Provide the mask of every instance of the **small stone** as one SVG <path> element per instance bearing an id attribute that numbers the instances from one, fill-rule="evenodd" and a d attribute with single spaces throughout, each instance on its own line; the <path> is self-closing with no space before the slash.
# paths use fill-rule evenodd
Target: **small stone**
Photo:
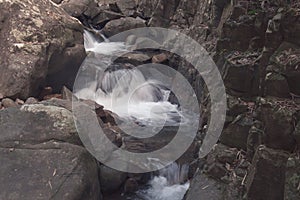
<path id="1" fill-rule="evenodd" d="M 5 108 L 13 107 L 17 107 L 18 106 L 12 99 L 6 98 L 2 100 L 2 106 Z"/>
<path id="2" fill-rule="evenodd" d="M 168 58 L 166 54 L 162 53 L 161 54 L 155 55 L 154 55 L 152 59 L 152 63 L 162 63 L 166 61 L 167 61 Z"/>
<path id="3" fill-rule="evenodd" d="M 0 100 L 4 98 L 4 96 L 1 92 L 0 95 Z"/>
<path id="4" fill-rule="evenodd" d="M 34 104 L 38 103 L 38 100 L 37 99 L 33 97 L 29 97 L 25 102 L 25 104 Z"/>
<path id="5" fill-rule="evenodd" d="M 24 103 L 24 101 L 20 99 L 17 98 L 15 101 L 15 103 L 19 105 L 23 105 Z"/>
<path id="6" fill-rule="evenodd" d="M 43 100 L 48 100 L 54 98 L 62 99 L 62 94 L 50 94 L 52 95 L 48 95 L 44 96 Z"/>

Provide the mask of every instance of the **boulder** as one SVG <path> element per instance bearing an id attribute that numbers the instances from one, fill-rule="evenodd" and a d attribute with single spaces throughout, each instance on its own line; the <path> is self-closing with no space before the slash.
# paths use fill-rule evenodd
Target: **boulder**
<path id="1" fill-rule="evenodd" d="M 285 174 L 287 161 L 289 156 L 289 154 L 281 150 L 276 150 L 268 148 L 264 146 L 260 146 L 257 150 L 252 162 L 250 170 L 246 180 L 247 199 L 251 200 L 266 199 L 283 200 L 284 196 Z"/>
<path id="2" fill-rule="evenodd" d="M 0 11 L 2 14 L 0 18 L 0 67 L 0 93 L 7 97 L 21 97 L 23 100 L 30 96 L 34 96 L 38 94 L 40 88 L 45 82 L 52 83 L 52 78 L 59 74 L 64 77 L 57 82 L 57 86 L 63 86 L 60 84 L 72 84 L 75 78 L 76 73 L 82 62 L 85 56 L 82 33 L 83 29 L 79 22 L 69 16 L 60 8 L 50 1 L 27 0 L 23 1 L 14 0 L 10 1 L 5 0 L 0 2 Z M 66 75 L 69 71 L 74 72 Z"/>
<path id="3" fill-rule="evenodd" d="M 101 200 L 100 185 L 99 186 L 97 166 L 95 161 L 91 156 L 84 148 L 66 143 L 56 142 L 46 142 L 38 145 L 34 145 L 28 148 L 3 148 L 1 144 L 0 151 L 0 158 L 1 164 L 0 177 L 0 181 L 7 184 L 1 184 L 0 197 L 2 199 L 13 200 L 19 199 L 26 200 L 30 200 L 34 197 L 36 199 L 56 199 L 75 200 L 79 197 L 82 199 L 86 199 Z"/>
<path id="4" fill-rule="evenodd" d="M 103 33 L 108 37 L 110 37 L 116 34 L 123 32 L 127 30 L 144 27 L 146 26 L 145 22 L 143 20 L 130 17 L 125 17 L 127 18 L 124 18 L 113 20 L 107 23 L 103 29 Z"/>
<path id="5" fill-rule="evenodd" d="M 85 199 L 102 200 L 99 183 L 97 162 L 81 145 L 73 120 L 73 116 L 71 112 L 63 108 L 54 106 L 38 104 L 32 104 L 30 105 L 23 105 L 20 109 L 14 108 L 10 108 L 0 111 L 0 158 L 1 164 L 0 177 L 1 181 L 7 184 L 1 184 L 0 199 L 28 199 L 32 199 L 33 195 L 36 199 L 59 199 L 74 200 L 80 198 Z"/>

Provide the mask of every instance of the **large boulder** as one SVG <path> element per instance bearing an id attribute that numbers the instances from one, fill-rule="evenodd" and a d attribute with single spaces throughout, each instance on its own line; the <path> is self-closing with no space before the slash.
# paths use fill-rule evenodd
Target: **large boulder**
<path id="1" fill-rule="evenodd" d="M 82 147 L 74 125 L 72 113 L 64 108 L 50 105 L 34 104 L 21 106 L 21 109 L 13 108 L 4 109 L 0 111 L 0 159 L 1 163 L 0 178 L 1 182 L 5 183 L 0 185 L 0 199 L 21 199 L 28 200 L 34 197 L 37 199 L 64 199 L 68 200 L 83 199 L 102 200 L 98 175 L 98 165 L 94 158 Z"/>
<path id="2" fill-rule="evenodd" d="M 47 75 L 48 75 L 47 81 L 49 85 L 55 80 L 57 87 L 66 84 L 72 85 L 72 82 L 75 77 L 76 72 L 85 56 L 82 33 L 83 29 L 79 22 L 65 13 L 65 12 L 50 1 L 26 0 L 22 1 L 14 0 L 4 0 L 0 2 L 0 10 L 1 14 L 0 21 L 0 91 L 4 96 L 25 98 L 37 94 L 41 85 L 45 84 Z M 63 74 L 63 80 L 55 78 L 57 74 Z"/>

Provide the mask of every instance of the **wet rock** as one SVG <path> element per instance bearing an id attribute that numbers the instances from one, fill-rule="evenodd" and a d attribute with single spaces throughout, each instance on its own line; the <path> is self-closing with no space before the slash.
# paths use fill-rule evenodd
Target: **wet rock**
<path id="1" fill-rule="evenodd" d="M 6 98 L 2 100 L 2 106 L 5 108 L 14 107 L 18 107 L 18 104 L 13 101 L 12 99 Z"/>
<path id="2" fill-rule="evenodd" d="M 247 195 L 247 199 L 251 200 L 264 199 L 269 199 L 280 200 L 284 199 L 284 194 L 285 176 L 286 166 L 289 154 L 283 151 L 271 149 L 264 146 L 260 146 L 257 150 L 252 162 L 252 165 L 246 180 Z"/>
<path id="3" fill-rule="evenodd" d="M 68 15 L 60 8 L 50 1 L 26 0 L 21 2 L 17 0 L 11 1 L 1 1 L 0 8 L 2 14 L 1 23 L 5 28 L 0 28 L 0 38 L 1 42 L 0 47 L 0 62 L 1 66 L 0 81 L 0 91 L 4 96 L 13 97 L 18 97 L 22 99 L 26 99 L 30 96 L 36 96 L 46 80 L 47 75 L 56 75 L 67 69 L 73 70 L 77 70 L 85 56 L 82 34 L 82 27 L 78 21 Z M 66 79 L 62 79 L 61 82 L 66 82 Z M 67 77 L 72 77 L 69 73 Z M 78 48 L 82 51 L 77 51 Z M 16 84 L 16 79 L 19 82 Z"/>
<path id="4" fill-rule="evenodd" d="M 143 20 L 130 17 L 125 17 L 127 18 L 124 18 L 113 20 L 107 23 L 103 29 L 103 33 L 108 37 L 109 37 L 122 32 L 128 30 L 136 28 L 144 27 L 146 26 Z"/>
<path id="5" fill-rule="evenodd" d="M 127 177 L 127 173 L 118 171 L 114 169 L 112 169 L 103 165 L 101 165 L 100 168 L 100 182 L 102 190 L 104 193 L 113 192 L 119 189 L 121 186 L 125 181 Z"/>

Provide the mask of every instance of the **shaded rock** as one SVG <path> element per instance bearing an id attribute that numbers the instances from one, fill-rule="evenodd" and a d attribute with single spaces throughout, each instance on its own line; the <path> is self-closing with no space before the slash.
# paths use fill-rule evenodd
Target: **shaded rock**
<path id="1" fill-rule="evenodd" d="M 57 4 L 59 4 L 64 0 L 50 0 L 53 2 Z"/>
<path id="2" fill-rule="evenodd" d="M 139 185 L 136 179 L 132 178 L 128 178 L 130 179 L 127 179 L 124 185 L 124 192 L 127 193 L 132 193 L 136 192 L 139 188 Z"/>
<path id="3" fill-rule="evenodd" d="M 112 169 L 103 165 L 101 165 L 100 168 L 100 180 L 101 188 L 104 193 L 113 192 L 119 189 L 121 186 L 125 181 L 127 177 L 127 173 L 118 171 L 114 169 Z"/>
<path id="4" fill-rule="evenodd" d="M 267 71 L 271 73 L 271 72 L 276 73 L 282 75 L 286 79 L 286 83 L 285 83 L 281 83 L 282 87 L 277 89 L 282 89 L 282 93 L 287 92 L 285 93 L 290 92 L 294 94 L 299 95 L 300 93 L 300 81 L 299 83 L 300 77 L 300 46 L 291 43 L 283 42 L 278 48 L 275 53 L 271 56 L 270 61 L 271 66 L 267 67 Z M 282 77 L 279 79 L 283 82 L 282 79 L 283 79 Z"/>
<path id="5" fill-rule="evenodd" d="M 273 99 L 260 99 L 259 116 L 260 120 L 263 122 L 265 129 L 264 139 L 264 143 L 267 147 L 275 149 L 282 149 L 288 151 L 293 151 L 296 145 L 295 137 L 294 139 L 293 134 L 295 128 L 296 120 L 297 120 L 296 115 L 300 108 L 294 101 L 278 99 L 273 98 Z"/>
<path id="6" fill-rule="evenodd" d="M 144 27 L 146 26 L 143 20 L 130 17 L 125 17 L 127 18 L 124 18 L 113 20 L 107 23 L 103 29 L 103 33 L 108 37 L 109 37 L 122 32 L 128 30 L 136 28 Z"/>
<path id="7" fill-rule="evenodd" d="M 247 199 L 251 200 L 266 199 L 283 200 L 284 196 L 285 174 L 287 161 L 289 156 L 289 154 L 283 151 L 271 149 L 264 146 L 260 146 L 257 150 L 252 162 L 252 165 L 246 180 L 247 195 Z"/>
<path id="8" fill-rule="evenodd" d="M 223 73 L 224 83 L 229 93 L 233 95 L 242 96 L 252 96 L 257 94 L 258 88 L 258 81 L 259 83 L 258 74 L 258 66 L 255 62 L 259 55 L 259 54 L 255 52 L 251 53 L 246 53 L 236 52 L 229 56 L 223 68 Z"/>
<path id="9" fill-rule="evenodd" d="M 288 159 L 287 164 L 286 174 L 285 189 L 285 200 L 290 200 L 299 199 L 300 197 L 300 189 L 299 191 L 300 185 L 300 161 L 298 156 L 294 155 L 293 155 Z"/>
<path id="10" fill-rule="evenodd" d="M 3 107 L 5 108 L 14 107 L 18 107 L 18 104 L 13 101 L 12 99 L 6 98 L 1 101 L 3 102 L 1 102 Z"/>
<path id="11" fill-rule="evenodd" d="M 106 25 L 105 24 L 112 20 L 118 19 L 122 17 L 123 17 L 123 15 L 110 11 L 104 10 L 100 12 L 97 16 L 93 18 L 92 23 L 95 26 L 99 26 L 97 27 L 102 28 Z"/>
<path id="12" fill-rule="evenodd" d="M 0 159 L 1 163 L 0 177 L 0 181 L 7 183 L 0 186 L 1 190 L 0 195 L 1 199 L 13 200 L 17 199 L 30 200 L 34 197 L 37 199 L 56 199 L 75 200 L 79 197 L 82 199 L 86 199 L 101 200 L 100 185 L 99 186 L 97 166 L 95 161 L 87 151 L 83 148 L 78 146 L 65 143 L 53 142 L 49 142 L 33 146 L 29 148 L 13 149 L 7 148 L 3 148 L 0 142 Z"/>
<path id="13" fill-rule="evenodd" d="M 51 1 L 26 0 L 21 2 L 17 0 L 11 1 L 0 1 L 0 8 L 2 14 L 0 26 L 5 28 L 0 28 L 0 37 L 1 41 L 0 48 L 0 63 L 1 67 L 0 78 L 0 91 L 4 96 L 13 97 L 18 97 L 25 99 L 30 96 L 35 96 L 39 93 L 39 88 L 44 85 L 47 76 L 61 74 L 61 72 L 67 69 L 71 71 L 77 71 L 85 56 L 82 34 L 82 27 L 78 21 L 68 15 L 60 8 L 56 6 Z M 65 77 L 74 78 L 72 74 L 64 75 Z M 59 81 L 61 82 L 67 82 L 66 78 Z M 16 84 L 16 79 L 19 82 Z"/>
<path id="14" fill-rule="evenodd" d="M 241 115 L 240 115 L 236 117 L 234 121 L 227 126 L 223 131 L 220 138 L 220 142 L 228 146 L 246 150 L 247 148 L 247 140 L 251 126 L 253 125 L 253 118 L 247 116 Z"/>
<path id="15" fill-rule="evenodd" d="M 273 73 L 268 73 L 266 77 L 265 94 L 268 96 L 272 96 L 284 98 L 289 98 L 290 96 L 289 86 L 287 81 L 285 77 L 279 74 Z"/>

